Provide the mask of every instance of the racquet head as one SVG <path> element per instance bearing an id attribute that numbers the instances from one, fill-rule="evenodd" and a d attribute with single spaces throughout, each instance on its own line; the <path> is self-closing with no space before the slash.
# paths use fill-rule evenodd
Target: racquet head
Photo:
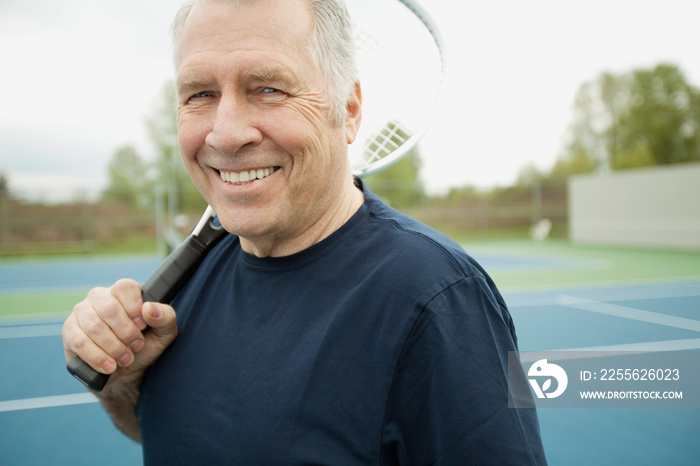
<path id="1" fill-rule="evenodd" d="M 353 21 L 357 53 L 358 68 L 363 97 L 363 115 L 360 130 L 354 143 L 349 146 L 350 163 L 354 174 L 361 177 L 366 177 L 384 169 L 396 162 L 413 149 L 433 120 L 446 85 L 446 66 L 444 44 L 434 23 L 420 6 L 413 0 L 345 0 Z"/>

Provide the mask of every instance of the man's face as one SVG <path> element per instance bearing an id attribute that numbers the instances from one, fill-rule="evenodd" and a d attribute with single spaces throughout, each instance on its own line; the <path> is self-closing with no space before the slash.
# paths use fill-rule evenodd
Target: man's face
<path id="1" fill-rule="evenodd" d="M 329 123 L 329 97 L 326 92 L 322 73 L 313 62 L 307 49 L 312 26 L 309 7 L 304 0 L 261 0 L 248 4 L 233 6 L 215 1 L 198 5 L 191 12 L 180 43 L 177 84 L 179 142 L 185 166 L 195 185 L 217 213 L 224 227 L 244 240 L 260 244 L 265 251 L 276 250 L 275 245 L 297 241 L 332 213 L 342 194 L 340 187 L 348 180 L 347 144 L 354 139 L 359 118 L 359 101 L 343 126 Z"/>

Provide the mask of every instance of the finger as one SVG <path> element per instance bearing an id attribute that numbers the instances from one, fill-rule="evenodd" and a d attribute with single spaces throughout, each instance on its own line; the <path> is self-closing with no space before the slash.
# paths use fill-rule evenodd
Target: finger
<path id="1" fill-rule="evenodd" d="M 141 309 L 143 304 L 141 287 L 136 281 L 129 279 L 123 279 L 116 282 L 110 289 L 111 294 L 117 298 L 129 317 L 141 332 L 147 327 L 141 315 Z"/>
<path id="2" fill-rule="evenodd" d="M 86 335 L 77 323 L 75 314 L 71 314 L 64 323 L 62 330 L 62 335 L 66 360 L 69 361 L 78 356 L 95 370 L 105 374 L 110 374 L 116 370 L 117 366 L 116 361 L 107 354 Z"/>
<path id="3" fill-rule="evenodd" d="M 178 332 L 176 320 L 176 314 L 173 308 L 167 304 L 157 303 L 145 303 L 142 312 L 144 319 L 151 328 L 149 335 L 164 347 L 169 345 L 176 337 Z"/>
<path id="4" fill-rule="evenodd" d="M 128 367 L 130 371 L 137 371 L 145 369 L 152 364 L 175 339 L 178 331 L 176 323 L 176 319 L 175 312 L 172 307 L 164 304 L 148 302 L 143 305 L 142 314 L 146 322 L 151 328 L 144 334 L 145 338 L 145 344 L 143 349 L 136 354 L 134 364 Z"/>
<path id="5" fill-rule="evenodd" d="M 141 286 L 133 280 L 124 279 L 117 282 L 110 288 L 108 295 L 101 294 L 95 297 L 95 302 L 94 306 L 100 317 L 110 328 L 121 342 L 132 351 L 138 351 L 142 348 L 144 341 L 142 331 L 147 327 L 141 316 L 142 301 L 141 296 Z"/>
<path id="6" fill-rule="evenodd" d="M 118 300 L 106 289 L 92 289 L 87 299 L 74 309 L 74 313 L 77 323 L 82 332 L 110 358 L 120 366 L 127 366 L 133 362 L 133 350 L 138 350 L 142 348 L 144 339 L 141 333 L 128 316 Z"/>

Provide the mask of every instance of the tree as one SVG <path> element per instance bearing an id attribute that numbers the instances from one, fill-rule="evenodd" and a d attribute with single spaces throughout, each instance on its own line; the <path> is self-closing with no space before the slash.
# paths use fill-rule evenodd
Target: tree
<path id="1" fill-rule="evenodd" d="M 680 70 L 673 65 L 659 65 L 652 70 L 636 70 L 628 77 L 630 100 L 627 110 L 619 119 L 617 150 L 613 157 L 613 168 L 625 168 L 630 165 L 639 164 L 667 164 L 700 161 L 700 90 L 688 84 Z"/>
<path id="2" fill-rule="evenodd" d="M 563 154 L 558 158 L 564 160 L 574 158 L 576 154 L 584 153 L 586 158 L 601 161 L 606 160 L 614 144 L 611 138 L 612 133 L 608 131 L 616 117 L 617 112 L 614 103 L 609 94 L 609 87 L 615 83 L 613 75 L 603 74 L 597 82 L 584 83 L 577 91 L 574 102 L 574 119 L 569 129 L 568 142 Z"/>
<path id="3" fill-rule="evenodd" d="M 574 106 L 574 119 L 569 131 L 569 142 L 561 157 L 560 172 L 564 169 L 589 169 L 606 163 L 609 168 L 618 169 L 683 162 L 700 161 L 700 90 L 688 83 L 679 68 L 673 65 L 661 64 L 651 69 L 641 69 L 618 75 L 603 73 L 596 80 L 582 84 L 577 93 Z"/>
<path id="4" fill-rule="evenodd" d="M 0 199 L 5 198 L 10 196 L 9 187 L 9 181 L 7 176 L 4 172 L 0 172 Z"/>
<path id="5" fill-rule="evenodd" d="M 598 169 L 601 163 L 598 159 L 594 158 L 582 147 L 574 141 L 568 148 L 564 155 L 560 156 L 556 161 L 548 178 L 557 179 L 562 179 L 570 177 L 568 176 L 594 172 Z"/>
<path id="6" fill-rule="evenodd" d="M 465 203 L 471 203 L 478 201 L 484 197 L 484 193 L 480 192 L 475 186 L 469 185 L 464 185 L 466 186 L 453 187 L 439 200 L 442 205 L 451 206 L 449 207 L 459 206 Z M 431 199 L 431 201 L 435 201 L 435 199 Z"/>
<path id="7" fill-rule="evenodd" d="M 157 150 L 157 158 L 155 164 L 157 175 L 156 182 L 165 187 L 169 200 L 172 209 L 180 211 L 202 211 L 207 204 L 192 183 L 185 169 L 181 159 L 178 142 L 178 132 L 176 107 L 177 103 L 174 82 L 168 81 L 164 85 L 156 101 L 153 111 L 146 121 L 149 135 Z"/>
<path id="8" fill-rule="evenodd" d="M 103 191 L 101 196 L 103 200 L 111 201 L 115 201 L 127 206 L 139 209 L 143 209 L 148 207 L 152 198 L 152 193 L 148 191 L 150 184 L 147 178 L 147 166 L 133 146 L 128 145 L 120 148 L 116 151 L 109 166 L 109 183 L 107 188 Z"/>
<path id="9" fill-rule="evenodd" d="M 516 186 L 521 187 L 528 187 L 528 188 L 541 182 L 545 176 L 534 164 L 530 163 L 522 167 L 519 171 L 516 181 Z"/>

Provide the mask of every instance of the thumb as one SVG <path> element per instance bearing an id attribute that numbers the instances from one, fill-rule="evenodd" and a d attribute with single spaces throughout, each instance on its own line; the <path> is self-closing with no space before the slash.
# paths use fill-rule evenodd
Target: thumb
<path id="1" fill-rule="evenodd" d="M 174 309 L 168 305 L 159 303 L 145 302 L 141 309 L 141 316 L 148 327 L 143 334 L 145 341 L 143 347 L 134 354 L 135 357 L 133 363 L 127 367 L 119 368 L 117 372 L 142 374 L 152 364 L 156 361 L 170 344 L 174 341 L 177 336 L 178 330 L 176 323 L 176 317 Z"/>
<path id="2" fill-rule="evenodd" d="M 142 308 L 142 316 L 147 325 L 152 328 L 145 334 L 147 340 L 151 340 L 154 346 L 163 349 L 172 343 L 176 337 L 178 332 L 176 321 L 176 314 L 173 308 L 169 305 L 160 303 L 146 302 Z"/>

